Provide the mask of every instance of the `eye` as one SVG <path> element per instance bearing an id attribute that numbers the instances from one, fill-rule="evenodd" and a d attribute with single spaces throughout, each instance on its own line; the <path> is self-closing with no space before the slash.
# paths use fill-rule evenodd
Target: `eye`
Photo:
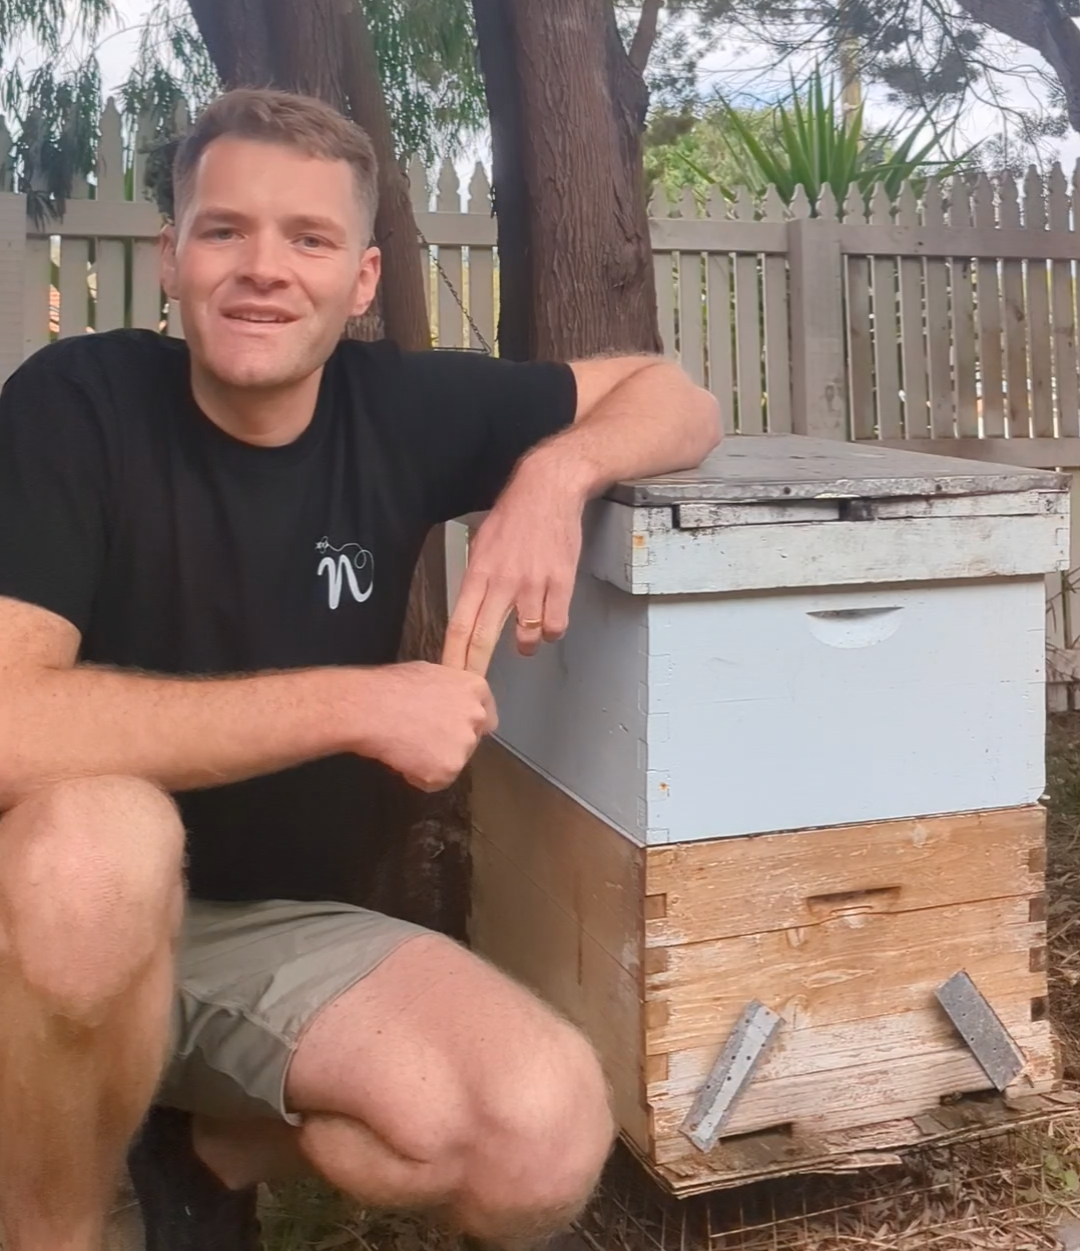
<path id="1" fill-rule="evenodd" d="M 327 248 L 330 246 L 327 240 L 318 236 L 310 235 L 303 235 L 298 241 L 303 249 L 308 250 L 318 250 Z"/>
<path id="2" fill-rule="evenodd" d="M 232 227 L 211 227 L 203 233 L 203 238 L 215 242 L 227 242 L 235 238 L 237 233 Z"/>

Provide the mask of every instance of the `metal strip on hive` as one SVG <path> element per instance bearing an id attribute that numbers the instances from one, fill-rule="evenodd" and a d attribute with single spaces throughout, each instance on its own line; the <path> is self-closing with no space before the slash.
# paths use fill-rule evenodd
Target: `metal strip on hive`
<path id="1" fill-rule="evenodd" d="M 751 1080 L 754 1072 L 771 1043 L 781 1023 L 780 1017 L 758 1001 L 753 1001 L 746 1008 L 727 1040 L 721 1053 L 680 1130 L 700 1151 L 707 1152 L 715 1146 L 738 1098 Z"/>
<path id="2" fill-rule="evenodd" d="M 988 1077 L 999 1091 L 1003 1091 L 1025 1068 L 1025 1059 L 996 1014 L 966 972 L 960 971 L 936 990 L 936 996 L 952 1022 L 967 1044 Z"/>

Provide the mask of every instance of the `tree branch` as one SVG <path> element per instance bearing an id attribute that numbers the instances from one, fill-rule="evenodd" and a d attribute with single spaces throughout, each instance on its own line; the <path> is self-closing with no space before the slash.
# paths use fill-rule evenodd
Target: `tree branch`
<path id="1" fill-rule="evenodd" d="M 662 0 L 645 0 L 628 54 L 630 62 L 639 73 L 644 73 L 657 36 L 659 13 L 662 7 Z"/>
<path id="2" fill-rule="evenodd" d="M 975 21 L 988 26 L 1038 52 L 1054 69 L 1065 94 L 1070 122 L 1075 130 L 1080 131 L 1080 29 L 1065 13 L 1059 0 L 958 0 L 959 7 Z"/>

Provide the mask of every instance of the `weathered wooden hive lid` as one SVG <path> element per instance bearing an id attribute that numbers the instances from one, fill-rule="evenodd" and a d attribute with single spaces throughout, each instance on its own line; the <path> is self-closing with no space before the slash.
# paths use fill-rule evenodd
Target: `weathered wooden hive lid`
<path id="1" fill-rule="evenodd" d="M 618 483 L 607 497 L 634 506 L 667 506 L 700 503 L 780 503 L 784 501 L 937 498 L 1068 491 L 1068 477 L 1051 472 L 961 458 L 936 456 L 868 443 L 851 443 L 789 435 L 728 437 L 699 468 L 641 481 Z"/>

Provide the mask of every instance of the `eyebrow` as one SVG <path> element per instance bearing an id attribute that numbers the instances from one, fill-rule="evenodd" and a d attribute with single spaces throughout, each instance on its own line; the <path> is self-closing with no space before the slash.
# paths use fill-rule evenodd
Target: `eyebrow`
<path id="1" fill-rule="evenodd" d="M 319 216 L 302 215 L 287 219 L 287 224 L 292 230 L 299 231 L 307 230 L 339 236 L 344 235 L 344 229 L 341 224 L 330 218 Z"/>
<path id="2" fill-rule="evenodd" d="M 308 231 L 329 235 L 338 240 L 344 238 L 346 232 L 343 226 L 330 217 L 303 214 L 286 218 L 284 225 L 289 232 L 301 232 Z M 195 224 L 202 225 L 212 222 L 232 224 L 242 224 L 249 220 L 247 215 L 234 210 L 212 206 L 199 211 L 194 218 Z"/>

